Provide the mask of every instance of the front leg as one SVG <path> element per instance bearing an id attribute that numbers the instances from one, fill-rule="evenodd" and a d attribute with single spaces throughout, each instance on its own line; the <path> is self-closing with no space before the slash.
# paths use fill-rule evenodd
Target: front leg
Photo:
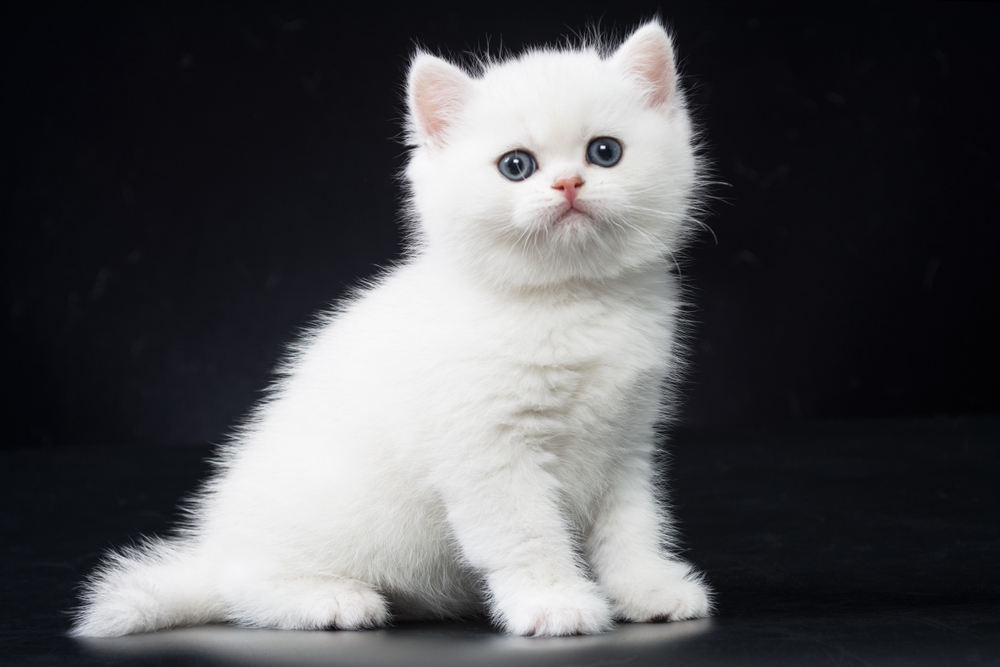
<path id="1" fill-rule="evenodd" d="M 492 616 L 505 630 L 513 634 L 547 636 L 597 633 L 609 629 L 612 623 L 610 606 L 597 587 L 585 574 L 560 511 L 556 479 L 544 469 L 545 454 L 515 447 L 502 454 L 495 452 L 468 458 L 448 479 L 438 482 L 446 503 L 448 520 L 465 559 L 485 576 Z"/>
<path id="2" fill-rule="evenodd" d="M 640 459 L 618 469 L 609 491 L 604 497 L 585 546 L 589 560 L 603 592 L 612 601 L 616 619 L 639 622 L 700 618 L 709 615 L 711 606 L 709 589 L 692 566 L 669 552 L 664 543 L 669 536 L 669 519 L 655 498 L 648 462 Z"/>

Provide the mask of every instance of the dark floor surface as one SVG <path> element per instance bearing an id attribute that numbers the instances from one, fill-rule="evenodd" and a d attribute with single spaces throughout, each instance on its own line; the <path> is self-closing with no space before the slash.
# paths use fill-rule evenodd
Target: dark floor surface
<path id="1" fill-rule="evenodd" d="M 326 664 L 331 665 L 730 665 L 1000 665 L 1000 417 L 909 421 L 870 421 L 677 434 L 672 445 L 672 493 L 690 559 L 707 572 L 719 598 L 713 619 L 682 623 L 622 626 L 601 636 L 536 639 L 503 636 L 481 621 L 408 624 L 367 632 L 288 632 L 202 627 L 117 639 L 77 641 L 65 637 L 75 586 L 104 550 L 168 528 L 177 499 L 194 490 L 204 473 L 207 448 L 103 449 L 98 448 L 10 450 L 0 453 L 0 499 L 3 503 L 0 594 L 0 665 L 111 665 L 115 664 L 252 665 Z"/>

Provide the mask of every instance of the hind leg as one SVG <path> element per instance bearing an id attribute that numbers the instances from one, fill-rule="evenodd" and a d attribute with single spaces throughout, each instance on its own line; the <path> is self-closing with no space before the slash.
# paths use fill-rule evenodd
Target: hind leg
<path id="1" fill-rule="evenodd" d="M 390 619 L 387 601 L 372 586 L 359 581 L 335 576 L 319 575 L 284 576 L 269 575 L 263 576 L 249 569 L 233 568 L 223 577 L 221 589 L 228 620 L 245 626 L 307 630 L 330 629 L 359 629 L 385 625 Z"/>

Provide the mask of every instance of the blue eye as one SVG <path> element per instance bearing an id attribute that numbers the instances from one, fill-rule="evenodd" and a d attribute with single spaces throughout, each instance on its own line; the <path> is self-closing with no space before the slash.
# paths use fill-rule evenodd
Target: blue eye
<path id="1" fill-rule="evenodd" d="M 587 148 L 587 160 L 592 164 L 607 168 L 614 166 L 620 161 L 623 151 L 621 144 L 615 139 L 608 137 L 600 137 L 592 141 Z"/>
<path id="2" fill-rule="evenodd" d="M 530 154 L 524 151 L 516 150 L 503 155 L 498 162 L 498 168 L 501 174 L 512 181 L 521 181 L 527 179 L 536 171 L 537 167 L 535 160 Z"/>

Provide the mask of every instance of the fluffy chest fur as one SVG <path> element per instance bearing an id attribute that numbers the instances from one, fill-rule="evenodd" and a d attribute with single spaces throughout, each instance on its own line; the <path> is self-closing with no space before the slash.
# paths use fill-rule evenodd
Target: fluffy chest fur
<path id="1" fill-rule="evenodd" d="M 491 433 L 515 430 L 525 445 L 558 452 L 583 439 L 601 441 L 603 450 L 613 451 L 624 439 L 610 434 L 631 431 L 626 422 L 638 419 L 645 428 L 657 415 L 663 379 L 672 361 L 675 304 L 668 274 L 658 271 L 599 286 L 579 286 L 559 291 L 537 290 L 513 296 L 455 281 L 455 277 L 431 263 L 419 261 L 399 271 L 321 330 L 292 367 L 285 391 L 304 396 L 330 396 L 331 384 L 339 387 L 335 395 L 357 407 L 336 419 L 370 423 L 374 439 L 419 458 L 438 448 L 460 448 Z M 396 428 L 398 433 L 381 435 L 377 432 Z"/>

